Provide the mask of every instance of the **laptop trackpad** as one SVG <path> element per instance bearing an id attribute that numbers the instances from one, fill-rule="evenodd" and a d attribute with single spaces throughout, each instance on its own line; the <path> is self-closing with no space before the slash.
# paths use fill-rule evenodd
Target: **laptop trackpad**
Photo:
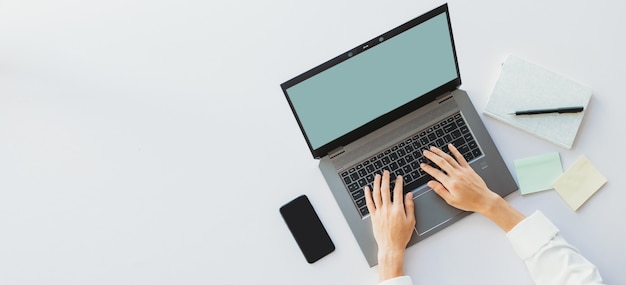
<path id="1" fill-rule="evenodd" d="M 462 212 L 462 211 L 451 206 L 450 206 L 432 190 L 430 190 L 414 199 L 415 206 L 416 222 L 415 228 L 420 235 L 437 226 Z"/>

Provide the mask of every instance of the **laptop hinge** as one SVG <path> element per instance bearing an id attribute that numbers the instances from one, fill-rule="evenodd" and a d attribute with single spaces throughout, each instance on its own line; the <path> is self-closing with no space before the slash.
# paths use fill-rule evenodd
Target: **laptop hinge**
<path id="1" fill-rule="evenodd" d="M 340 155 L 345 152 L 345 151 L 342 145 L 341 147 L 337 148 L 333 150 L 328 153 L 329 158 L 332 159 Z"/>
<path id="2" fill-rule="evenodd" d="M 451 92 L 447 92 L 443 94 L 436 98 L 439 102 L 438 102 L 439 104 L 443 103 L 448 100 L 452 98 L 452 94 Z"/>

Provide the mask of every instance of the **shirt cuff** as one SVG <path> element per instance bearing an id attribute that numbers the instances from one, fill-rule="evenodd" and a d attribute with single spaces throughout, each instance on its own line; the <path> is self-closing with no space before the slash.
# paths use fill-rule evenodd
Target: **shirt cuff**
<path id="1" fill-rule="evenodd" d="M 525 260 L 531 257 L 558 234 L 558 228 L 539 211 L 535 211 L 534 213 L 523 220 L 507 233 L 506 236 L 509 240 L 518 256 Z"/>
<path id="2" fill-rule="evenodd" d="M 378 284 L 381 285 L 411 285 L 413 284 L 411 279 L 410 276 L 401 276 L 386 280 Z"/>

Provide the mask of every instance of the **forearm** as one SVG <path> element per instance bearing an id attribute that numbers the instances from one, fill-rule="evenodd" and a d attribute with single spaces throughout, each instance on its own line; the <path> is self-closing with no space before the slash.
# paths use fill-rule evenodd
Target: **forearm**
<path id="1" fill-rule="evenodd" d="M 404 249 L 399 251 L 380 251 L 378 255 L 379 278 L 379 282 L 380 282 L 403 275 L 403 271 Z"/>

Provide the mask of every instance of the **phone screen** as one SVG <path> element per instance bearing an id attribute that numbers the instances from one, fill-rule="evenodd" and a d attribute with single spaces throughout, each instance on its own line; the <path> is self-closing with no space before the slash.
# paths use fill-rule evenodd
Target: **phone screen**
<path id="1" fill-rule="evenodd" d="M 306 195 L 302 195 L 281 207 L 280 212 L 282 216 L 308 263 L 313 263 L 332 252 L 335 248 L 333 243 Z"/>

